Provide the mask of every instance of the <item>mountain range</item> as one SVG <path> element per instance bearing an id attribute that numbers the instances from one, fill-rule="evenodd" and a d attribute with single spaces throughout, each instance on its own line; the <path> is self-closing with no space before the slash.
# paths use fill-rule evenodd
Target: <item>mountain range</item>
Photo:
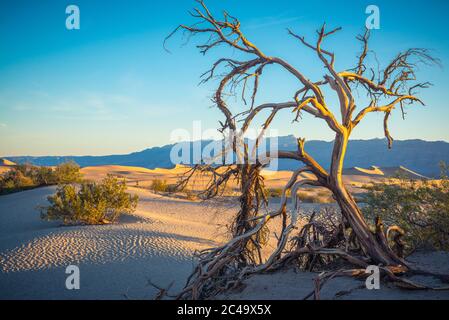
<path id="1" fill-rule="evenodd" d="M 444 161 L 449 162 L 449 143 L 442 141 L 404 140 L 395 141 L 392 149 L 387 149 L 387 143 L 385 139 L 372 139 L 368 140 L 350 140 L 345 160 L 345 168 L 358 167 L 369 167 L 373 165 L 381 167 L 396 167 L 403 166 L 428 177 L 436 177 L 440 174 L 439 162 Z M 66 161 L 74 161 L 82 167 L 102 165 L 116 165 L 145 167 L 150 169 L 159 168 L 170 168 L 174 166 L 170 159 L 170 154 L 173 144 L 160 147 L 154 147 L 128 154 L 99 156 L 16 156 L 5 158 L 16 163 L 29 163 L 44 166 L 53 166 Z M 314 157 L 323 167 L 329 168 L 333 143 L 317 140 L 312 140 L 305 143 L 305 150 Z M 278 138 L 279 150 L 296 150 L 297 146 L 296 137 L 289 135 Z M 291 160 L 280 160 L 278 170 L 292 170 L 298 167 L 298 162 Z M 210 141 L 201 141 L 202 148 Z M 192 143 L 186 143 L 192 151 Z"/>

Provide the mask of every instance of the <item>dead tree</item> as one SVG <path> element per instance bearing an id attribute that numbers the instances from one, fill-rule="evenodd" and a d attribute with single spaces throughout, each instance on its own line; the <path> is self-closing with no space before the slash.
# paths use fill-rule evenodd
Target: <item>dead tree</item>
<path id="1" fill-rule="evenodd" d="M 196 172 L 206 171 L 212 174 L 211 182 L 205 192 L 209 197 L 217 195 L 221 187 L 231 179 L 238 179 L 241 193 L 240 200 L 241 208 L 234 222 L 232 240 L 221 247 L 203 251 L 199 255 L 200 261 L 179 298 L 203 298 L 234 286 L 247 274 L 272 269 L 290 259 L 304 254 L 325 255 L 337 255 L 361 268 L 373 262 L 395 272 L 405 272 L 409 267 L 406 261 L 390 248 L 381 220 L 377 221 L 375 233 L 371 230 L 354 198 L 348 191 L 342 180 L 344 161 L 349 139 L 353 130 L 362 123 L 366 115 L 376 112 L 384 114 L 384 132 L 390 149 L 393 141 L 388 128 L 389 117 L 394 110 L 399 108 L 403 115 L 406 104 L 424 104 L 417 96 L 417 89 L 427 88 L 430 84 L 426 82 L 416 82 L 416 67 L 420 64 L 428 65 L 438 63 L 425 49 L 415 48 L 400 53 L 381 71 L 368 66 L 366 62 L 369 52 L 369 31 L 356 38 L 362 43 L 362 50 L 353 69 L 338 71 L 335 66 L 335 53 L 323 47 L 326 39 L 341 29 L 327 30 L 324 24 L 317 32 L 317 39 L 312 43 L 288 29 L 289 34 L 300 44 L 313 51 L 325 68 L 322 79 L 315 82 L 282 58 L 270 55 L 251 42 L 242 32 L 239 20 L 224 11 L 222 19 L 217 19 L 206 6 L 203 1 L 199 0 L 199 7 L 189 14 L 197 21 L 191 25 L 180 25 L 168 38 L 178 31 L 182 31 L 190 36 L 203 35 L 208 39 L 197 47 L 203 55 L 215 48 L 229 48 L 240 52 L 248 59 L 242 60 L 222 58 L 213 63 L 212 68 L 202 75 L 204 82 L 218 78 L 219 84 L 213 98 L 214 103 L 224 116 L 220 131 L 229 129 L 244 134 L 254 119 L 264 111 L 269 111 L 262 128 L 266 130 L 281 111 L 288 110 L 298 118 L 304 112 L 322 120 L 335 134 L 330 169 L 324 168 L 306 151 L 304 139 L 298 139 L 298 150 L 280 151 L 275 155 L 267 155 L 267 161 L 274 158 L 298 160 L 298 168 L 283 189 L 282 199 L 278 211 L 261 214 L 260 209 L 266 201 L 260 171 L 267 162 L 250 163 L 245 161 L 251 151 L 243 141 L 242 152 L 238 147 L 235 138 L 229 147 L 236 153 L 241 153 L 244 161 L 239 164 L 218 169 L 210 166 L 196 166 L 184 182 Z M 342 238 L 342 232 L 336 232 L 319 246 L 302 242 L 292 251 L 285 254 L 284 249 L 296 222 L 298 211 L 296 196 L 299 189 L 307 185 L 320 186 L 331 191 L 341 210 L 345 229 L 350 228 L 358 246 L 357 250 L 344 250 L 335 246 Z M 289 101 L 256 106 L 255 101 L 264 68 L 279 68 L 297 79 L 298 87 Z M 282 231 L 277 248 L 265 262 L 260 256 L 260 234 L 268 220 L 281 216 Z M 236 88 L 242 88 L 242 105 L 249 105 L 235 115 L 226 102 L 227 88 L 235 92 Z M 325 86 L 335 92 L 339 100 L 330 105 L 323 93 Z M 362 90 L 371 102 L 365 106 L 357 105 L 356 92 Z M 287 194 L 290 190 L 293 207 L 287 208 Z M 252 87 L 249 104 L 244 95 L 248 87 Z M 301 179 L 302 172 L 312 173 L 313 179 Z M 312 220 L 308 228 L 316 226 Z"/>

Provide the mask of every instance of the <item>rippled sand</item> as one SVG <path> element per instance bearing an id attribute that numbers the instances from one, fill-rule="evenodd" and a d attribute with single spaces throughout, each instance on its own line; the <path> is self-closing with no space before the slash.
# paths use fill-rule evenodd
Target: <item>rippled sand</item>
<path id="1" fill-rule="evenodd" d="M 41 221 L 37 207 L 47 204 L 46 197 L 54 193 L 55 187 L 46 187 L 0 197 L 0 299 L 152 299 L 158 291 L 148 283 L 150 281 L 164 288 L 172 284 L 172 293 L 182 288 L 195 263 L 193 256 L 195 251 L 217 246 L 227 239 L 229 224 L 237 210 L 237 201 L 224 200 L 209 202 L 198 202 L 158 195 L 142 189 L 130 188 L 131 192 L 138 194 L 140 199 L 136 212 L 122 217 L 118 223 L 110 225 L 65 227 L 56 222 Z M 313 288 L 314 272 L 287 272 L 268 276 L 262 275 L 248 279 L 248 288 L 242 292 L 221 297 L 227 299 L 300 299 Z M 342 298 L 349 299 L 449 299 L 448 291 L 412 293 L 386 288 L 374 293 L 358 289 Z M 413 257 L 427 268 L 437 268 L 439 273 L 448 273 L 447 264 L 449 258 L 447 252 Z M 329 285 L 330 290 L 322 298 L 334 299 L 338 292 L 361 286 L 358 281 L 350 279 L 339 279 Z M 65 285 L 67 275 L 65 271 L 68 265 L 77 265 L 80 270 L 80 290 L 66 290 Z M 279 234 L 279 224 L 273 220 L 270 226 L 273 241 L 269 242 L 266 249 L 269 253 L 275 246 L 274 232 Z M 317 205 L 304 205 L 305 210 L 312 210 Z M 434 279 L 423 279 L 431 286 Z"/>
<path id="2" fill-rule="evenodd" d="M 131 298 L 147 298 L 156 291 L 146 285 L 149 279 L 163 286 L 175 281 L 178 287 L 182 285 L 192 268 L 194 251 L 216 246 L 226 239 L 226 225 L 236 208 L 228 204 L 213 202 L 203 203 L 165 197 L 144 190 L 131 188 L 140 198 L 139 206 L 135 213 L 122 217 L 120 222 L 112 225 L 64 227 L 55 222 L 41 221 L 36 206 L 46 204 L 46 197 L 54 192 L 54 187 L 37 189 L 0 197 L 0 298 L 63 298 L 68 297 L 91 298 L 124 298 L 130 290 L 139 292 Z M 78 293 L 64 289 L 65 267 L 72 264 L 80 266 L 82 282 L 90 288 L 89 292 L 83 291 L 83 284 Z M 43 287 L 32 291 L 29 286 L 41 283 Z"/>

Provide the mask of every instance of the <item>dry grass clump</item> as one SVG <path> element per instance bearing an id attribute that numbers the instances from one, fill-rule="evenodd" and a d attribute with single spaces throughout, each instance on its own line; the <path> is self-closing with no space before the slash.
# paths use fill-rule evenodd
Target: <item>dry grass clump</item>
<path id="1" fill-rule="evenodd" d="M 311 188 L 309 189 L 301 190 L 297 195 L 299 201 L 301 201 L 304 203 L 317 203 L 321 204 L 334 202 L 330 191 L 323 189 Z M 267 193 L 268 197 L 273 198 L 278 198 L 282 197 L 282 188 L 268 188 Z M 290 197 L 290 192 L 287 192 L 287 197 Z"/>
<path id="2" fill-rule="evenodd" d="M 167 182 L 166 180 L 154 179 L 152 182 L 151 186 L 150 184 L 150 190 L 157 192 L 169 192 L 170 188 L 170 186 Z"/>

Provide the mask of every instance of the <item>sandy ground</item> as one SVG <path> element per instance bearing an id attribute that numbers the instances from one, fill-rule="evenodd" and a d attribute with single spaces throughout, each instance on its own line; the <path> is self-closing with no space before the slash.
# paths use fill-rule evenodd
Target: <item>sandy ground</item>
<path id="1" fill-rule="evenodd" d="M 245 288 L 240 292 L 235 292 L 225 295 L 219 297 L 219 299 L 228 300 L 238 300 L 242 299 L 253 300 L 270 300 L 274 299 L 287 300 L 302 300 L 314 290 L 314 279 L 319 274 L 310 272 L 302 272 L 291 269 L 271 274 L 256 275 L 245 280 Z M 381 282 L 378 290 L 369 290 L 366 288 L 365 281 L 347 277 L 339 277 L 328 281 L 323 287 L 320 293 L 320 298 L 327 300 L 443 300 L 449 300 L 449 291 L 417 290 L 406 290 L 400 289 L 391 284 Z M 420 268 L 442 274 L 449 274 L 449 253 L 445 252 L 420 252 L 408 257 L 409 261 L 417 264 Z M 448 286 L 433 277 L 423 276 L 415 276 L 408 278 L 418 283 L 434 287 Z"/>
<path id="2" fill-rule="evenodd" d="M 120 299 L 124 298 L 141 299 L 153 298 L 157 291 L 152 287 L 147 285 L 149 280 L 161 286 L 167 286 L 174 281 L 173 290 L 182 288 L 187 277 L 193 269 L 194 264 L 193 255 L 194 251 L 217 246 L 225 241 L 228 235 L 228 226 L 237 209 L 236 203 L 228 200 L 205 202 L 191 201 L 158 195 L 146 190 L 132 188 L 128 189 L 139 196 L 139 206 L 133 214 L 122 216 L 119 223 L 111 225 L 95 226 L 62 226 L 57 222 L 40 221 L 38 206 L 46 205 L 46 197 L 54 193 L 56 187 L 45 187 L 0 197 L 0 299 Z M 81 277 L 81 290 L 73 291 L 65 290 L 65 268 L 73 264 L 79 266 Z M 275 241 L 271 241 L 266 248 L 268 252 L 275 248 Z M 278 231 L 278 225 L 272 228 L 273 233 Z"/>
<path id="3" fill-rule="evenodd" d="M 99 181 L 108 174 L 112 174 L 126 179 L 128 185 L 143 188 L 149 188 L 155 179 L 164 181 L 168 184 L 173 185 L 177 183 L 181 175 L 187 172 L 190 168 L 180 165 L 170 169 L 160 169 L 162 168 L 150 169 L 135 167 L 110 165 L 108 166 L 94 166 L 82 168 L 81 172 L 86 179 Z M 343 180 L 349 191 L 356 195 L 366 192 L 365 186 L 375 183 L 381 182 L 396 176 L 399 174 L 412 179 L 421 179 L 425 177 L 403 167 L 383 168 L 373 166 L 369 168 L 349 168 L 344 170 Z M 262 170 L 262 174 L 266 188 L 280 191 L 292 176 L 292 171 L 275 171 Z M 329 191 L 320 187 L 315 187 L 305 186 L 302 192 L 306 196 L 311 196 L 318 199 L 323 202 L 327 202 L 332 201 Z M 206 175 L 195 175 L 191 182 L 187 185 L 187 189 L 198 191 L 203 190 L 210 180 L 210 176 Z M 226 194 L 235 194 L 238 189 L 237 182 L 231 180 L 227 185 Z M 310 173 L 302 173 L 301 177 L 305 179 L 315 179 Z"/>
<path id="4" fill-rule="evenodd" d="M 54 187 L 36 189 L 0 197 L 0 299 L 119 299 L 124 298 L 141 299 L 154 297 L 156 290 L 147 284 L 149 279 L 159 285 L 166 286 L 175 280 L 174 288 L 181 288 L 193 267 L 193 251 L 215 246 L 225 238 L 226 230 L 223 212 L 231 210 L 228 205 L 198 203 L 164 197 L 140 190 L 131 190 L 139 195 L 141 201 L 135 214 L 123 216 L 119 224 L 103 226 L 90 226 L 64 227 L 54 222 L 41 221 L 36 206 L 45 204 L 47 196 L 54 192 Z M 79 265 L 81 277 L 81 290 L 65 290 L 65 268 L 71 264 Z"/>
<path id="5" fill-rule="evenodd" d="M 152 299 L 157 290 L 148 284 L 148 280 L 165 287 L 174 282 L 172 291 L 179 290 L 192 270 L 195 262 L 193 258 L 194 251 L 216 246 L 224 242 L 227 236 L 227 227 L 237 209 L 235 202 L 228 201 L 199 202 L 159 195 L 143 189 L 130 187 L 131 192 L 138 194 L 140 201 L 135 213 L 123 216 L 118 224 L 99 226 L 79 226 L 65 227 L 56 222 L 40 221 L 38 206 L 47 205 L 46 197 L 54 193 L 56 187 L 45 187 L 0 197 L 0 299 Z M 317 274 L 287 271 L 272 275 L 259 275 L 247 280 L 248 287 L 242 292 L 232 294 L 221 298 L 254 299 L 300 299 L 312 290 L 312 280 Z M 107 166 L 86 168 L 82 171 L 88 179 L 99 180 L 108 172 L 147 182 L 155 177 L 173 179 L 173 171 L 162 169 L 150 170 L 141 168 Z M 428 298 L 449 299 L 447 292 L 421 292 L 411 293 L 388 288 L 373 292 L 360 288 L 340 297 L 350 299 L 417 299 Z M 449 274 L 449 255 L 441 252 L 413 257 L 421 263 Z M 340 278 L 332 281 L 323 289 L 323 298 L 334 299 L 335 294 L 343 290 L 350 290 L 362 284 L 356 280 Z M 65 289 L 66 267 L 73 264 L 80 267 L 81 290 L 69 290 Z M 288 178 L 291 173 L 283 172 L 278 175 L 267 178 L 274 185 Z M 368 179 L 372 173 L 357 176 L 362 180 Z M 312 210 L 316 205 L 304 204 L 305 210 Z M 274 247 L 274 241 L 268 244 L 267 251 Z M 271 232 L 277 232 L 277 227 L 272 226 Z M 423 279 L 428 282 L 434 279 Z"/>

